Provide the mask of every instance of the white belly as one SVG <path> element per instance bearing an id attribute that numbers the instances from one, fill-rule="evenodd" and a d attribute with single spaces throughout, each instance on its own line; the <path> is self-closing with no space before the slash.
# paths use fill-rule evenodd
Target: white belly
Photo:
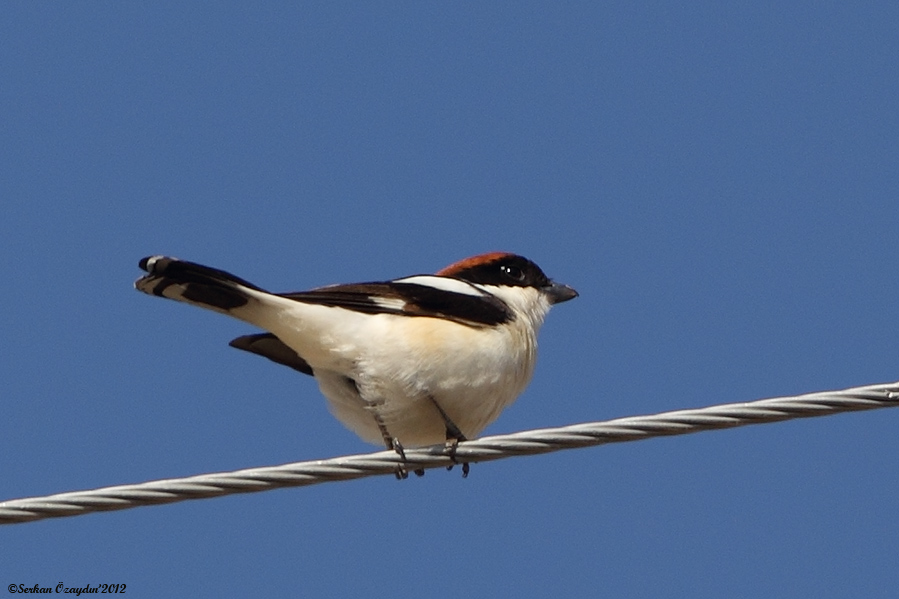
<path id="1" fill-rule="evenodd" d="M 310 335 L 278 331 L 278 336 L 302 355 L 311 366 L 335 417 L 365 440 L 379 444 L 383 442 L 377 419 L 383 423 L 390 436 L 398 439 L 406 448 L 444 443 L 446 435 L 445 423 L 434 402 L 438 404 L 466 438 L 474 438 L 518 397 L 529 382 L 536 358 L 536 343 L 533 332 L 523 326 L 504 330 L 478 329 L 434 318 L 413 318 L 390 315 L 368 316 L 349 323 L 344 331 L 334 328 L 310 347 Z"/>

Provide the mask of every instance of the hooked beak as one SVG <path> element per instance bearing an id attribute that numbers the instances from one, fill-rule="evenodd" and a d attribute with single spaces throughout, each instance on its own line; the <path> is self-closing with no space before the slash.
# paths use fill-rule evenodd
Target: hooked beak
<path id="1" fill-rule="evenodd" d="M 554 282 L 543 289 L 551 304 L 555 304 L 564 302 L 573 299 L 578 296 L 578 292 L 566 285 Z"/>

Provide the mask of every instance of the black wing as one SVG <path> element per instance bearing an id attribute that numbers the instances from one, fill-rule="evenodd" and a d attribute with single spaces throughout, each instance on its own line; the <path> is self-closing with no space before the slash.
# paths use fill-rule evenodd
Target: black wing
<path id="1" fill-rule="evenodd" d="M 237 338 L 228 343 L 232 347 L 243 350 L 265 357 L 279 364 L 287 366 L 307 375 L 313 376 L 313 370 L 305 360 L 273 334 L 268 333 L 242 336 Z"/>
<path id="2" fill-rule="evenodd" d="M 398 281 L 389 281 L 325 287 L 303 292 L 279 294 L 283 297 L 305 303 L 331 306 L 371 314 L 394 314 L 415 317 L 433 317 L 447 319 L 471 326 L 493 326 L 510 321 L 513 315 L 504 301 L 472 286 L 469 294 L 426 284 Z M 424 276 L 416 278 L 425 281 L 439 277 Z"/>

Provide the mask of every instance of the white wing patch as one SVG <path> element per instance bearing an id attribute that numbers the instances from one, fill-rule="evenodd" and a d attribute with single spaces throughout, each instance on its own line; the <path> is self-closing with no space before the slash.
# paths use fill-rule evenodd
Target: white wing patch
<path id="1" fill-rule="evenodd" d="M 394 280 L 395 283 L 406 283 L 426 286 L 445 291 L 480 297 L 485 295 L 485 292 L 481 290 L 473 284 L 457 279 L 446 277 L 427 275 L 417 275 L 415 276 Z"/>
<path id="2" fill-rule="evenodd" d="M 368 296 L 368 299 L 377 306 L 390 310 L 402 311 L 406 305 L 406 301 L 399 298 L 393 298 L 374 296 Z"/>

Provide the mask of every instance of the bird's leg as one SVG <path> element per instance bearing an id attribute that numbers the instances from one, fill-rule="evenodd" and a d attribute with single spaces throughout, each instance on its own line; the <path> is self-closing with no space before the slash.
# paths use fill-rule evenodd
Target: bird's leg
<path id="1" fill-rule="evenodd" d="M 401 458 L 406 463 L 406 456 L 403 446 L 398 438 L 391 436 L 384 422 L 376 412 L 372 412 L 387 449 L 395 451 Z M 396 467 L 395 475 L 398 480 L 406 479 L 409 475 L 404 463 Z M 418 476 L 424 476 L 424 469 L 417 469 L 413 472 Z"/>
<path id="2" fill-rule="evenodd" d="M 445 439 L 446 437 L 445 450 L 454 464 L 460 463 L 456 460 L 456 452 L 459 442 L 468 440 L 456 424 L 452 421 L 435 399 L 429 395 L 429 398 L 439 413 L 445 424 Z M 470 464 L 467 462 L 462 462 L 462 472 L 463 478 L 467 478 L 470 470 Z M 446 470 L 451 470 L 454 465 L 450 465 Z"/>
<path id="3" fill-rule="evenodd" d="M 356 380 L 350 377 L 346 377 L 347 383 L 352 386 L 357 396 L 363 401 L 375 420 L 384 443 L 387 449 L 394 451 L 406 462 L 406 457 L 404 449 L 398 438 L 392 436 L 389 432 L 384 422 L 376 408 L 377 403 L 369 401 L 364 398 Z M 406 479 L 409 475 L 404 463 L 396 467 L 395 475 L 398 480 Z M 415 474 L 423 477 L 424 469 L 415 469 Z"/>
<path id="4" fill-rule="evenodd" d="M 402 445 L 397 438 L 391 436 L 379 414 L 373 411 L 372 413 L 381 434 L 386 447 L 389 450 L 395 451 L 405 463 L 406 456 Z M 408 478 L 408 472 L 404 464 L 401 464 L 396 467 L 395 475 L 398 480 L 402 480 Z"/>

